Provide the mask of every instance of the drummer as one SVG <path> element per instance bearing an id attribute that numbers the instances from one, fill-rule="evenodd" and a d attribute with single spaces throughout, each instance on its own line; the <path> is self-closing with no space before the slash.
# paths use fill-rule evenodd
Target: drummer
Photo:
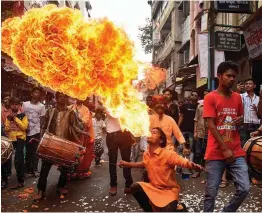
<path id="1" fill-rule="evenodd" d="M 251 133 L 250 134 L 251 137 L 262 136 L 262 124 L 257 130 Z"/>
<path id="2" fill-rule="evenodd" d="M 84 131 L 89 133 L 89 135 L 87 136 L 82 135 L 81 139 L 83 146 L 86 147 L 86 152 L 83 159 L 81 163 L 77 168 L 75 174 L 74 172 L 73 177 L 75 177 L 81 179 L 88 177 L 90 177 L 91 173 L 89 169 L 94 157 L 94 132 L 92 122 L 92 115 L 88 108 L 82 103 L 84 102 L 80 100 L 76 100 L 76 103 L 68 107 L 71 109 L 75 111 L 83 123 L 84 127 Z"/>
<path id="3" fill-rule="evenodd" d="M 68 96 L 61 93 L 57 92 L 55 96 L 56 98 L 56 107 L 49 110 L 44 119 L 42 127 L 42 135 L 46 131 L 59 137 L 68 140 L 81 144 L 79 137 L 80 135 L 85 133 L 78 127 L 79 122 L 77 122 L 77 118 L 75 112 L 71 109 L 67 109 Z M 47 178 L 49 173 L 52 166 L 52 163 L 42 160 L 42 163 L 40 175 L 37 186 L 38 190 L 38 194 L 34 198 L 35 201 L 41 200 L 43 199 L 47 184 Z M 65 196 L 68 192 L 67 187 L 67 179 L 68 169 L 64 168 L 59 168 L 60 172 L 61 172 L 57 186 L 57 192 Z"/>

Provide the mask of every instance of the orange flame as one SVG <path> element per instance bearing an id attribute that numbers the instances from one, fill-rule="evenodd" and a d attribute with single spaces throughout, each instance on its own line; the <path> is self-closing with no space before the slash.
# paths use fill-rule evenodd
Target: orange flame
<path id="1" fill-rule="evenodd" d="M 148 89 L 150 90 L 154 89 L 160 84 L 166 80 L 166 74 L 167 70 L 166 69 L 155 66 L 152 66 L 148 64 L 142 64 L 144 75 L 144 79 L 140 80 L 135 86 L 138 91 L 143 92 L 147 91 Z"/>
<path id="2" fill-rule="evenodd" d="M 62 92 L 74 98 L 83 99 L 92 94 L 101 96 L 105 105 L 109 110 L 113 116 L 119 118 L 122 129 L 126 129 L 132 132 L 136 136 L 149 135 L 149 117 L 147 111 L 147 106 L 138 100 L 139 94 L 132 86 L 132 80 L 137 78 L 138 70 L 138 65 L 133 59 L 133 44 L 123 30 L 117 27 L 107 19 L 95 20 L 85 22 L 80 11 L 67 8 L 58 8 L 54 5 L 48 5 L 42 8 L 34 8 L 26 12 L 22 18 L 14 18 L 6 20 L 2 24 L 2 50 L 12 57 L 14 62 L 23 73 L 34 78 L 42 85 L 52 88 L 53 90 Z"/>

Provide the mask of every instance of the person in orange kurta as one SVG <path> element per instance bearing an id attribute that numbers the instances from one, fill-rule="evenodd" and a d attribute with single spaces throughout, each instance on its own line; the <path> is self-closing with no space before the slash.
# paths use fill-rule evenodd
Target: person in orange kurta
<path id="1" fill-rule="evenodd" d="M 158 96 L 156 100 L 154 99 L 153 104 L 154 102 L 154 108 L 156 113 L 150 115 L 150 129 L 157 127 L 161 128 L 164 132 L 167 138 L 167 144 L 166 148 L 170 150 L 174 150 L 174 144 L 172 138 L 173 134 L 177 140 L 183 147 L 184 154 L 188 153 L 189 151 L 185 146 L 185 141 L 184 137 L 179 128 L 177 124 L 173 118 L 165 114 L 164 115 L 165 105 L 165 101 L 164 96 Z"/>
<path id="2" fill-rule="evenodd" d="M 84 125 L 84 131 L 89 133 L 88 137 L 87 135 L 82 136 L 81 140 L 83 141 L 83 146 L 87 147 L 86 148 L 86 151 L 83 159 L 81 163 L 77 168 L 76 172 L 75 172 L 77 177 L 81 178 L 85 177 L 89 177 L 91 175 L 91 171 L 89 169 L 92 162 L 94 158 L 94 131 L 92 123 L 92 115 L 88 108 L 84 106 L 82 101 L 78 100 L 77 100 L 75 104 L 74 104 L 68 107 L 73 110 L 74 110 L 82 121 Z"/>
<path id="3" fill-rule="evenodd" d="M 146 168 L 147 172 L 148 172 L 149 182 L 138 182 L 131 185 L 131 191 L 133 195 L 138 202 L 142 209 L 146 212 L 158 211 L 162 211 L 169 212 L 176 211 L 178 202 L 180 188 L 175 178 L 175 166 L 179 166 L 191 169 L 202 170 L 204 169 L 200 166 L 180 156 L 176 152 L 166 149 L 165 147 L 167 143 L 167 139 L 165 134 L 162 129 L 158 128 L 151 129 L 151 137 L 148 137 L 147 140 L 149 146 L 148 150 L 144 153 L 142 162 L 130 162 L 120 161 L 119 164 L 120 167 L 131 168 Z"/>

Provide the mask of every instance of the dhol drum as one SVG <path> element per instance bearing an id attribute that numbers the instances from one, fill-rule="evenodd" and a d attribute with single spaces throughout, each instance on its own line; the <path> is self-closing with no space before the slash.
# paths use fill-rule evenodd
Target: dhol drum
<path id="1" fill-rule="evenodd" d="M 12 142 L 9 141 L 8 138 L 2 136 L 1 139 L 1 164 L 5 163 L 12 155 L 13 151 L 13 146 Z"/>
<path id="2" fill-rule="evenodd" d="M 262 136 L 257 136 L 259 137 L 254 137 L 248 140 L 243 147 L 247 154 L 247 162 L 250 168 L 254 171 L 259 174 L 262 174 Z"/>
<path id="3" fill-rule="evenodd" d="M 84 147 L 78 144 L 71 142 L 71 141 L 60 138 L 54 135 L 49 133 L 45 133 L 38 147 L 37 151 L 37 155 L 44 160 L 48 161 L 56 165 L 68 168 L 73 167 L 81 163 L 85 149 Z"/>

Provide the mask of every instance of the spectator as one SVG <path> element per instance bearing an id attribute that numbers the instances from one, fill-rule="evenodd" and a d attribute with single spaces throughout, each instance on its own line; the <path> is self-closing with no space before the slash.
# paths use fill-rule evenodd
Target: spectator
<path id="1" fill-rule="evenodd" d="M 26 145 L 25 143 L 26 148 L 25 165 L 26 172 L 25 176 L 28 177 L 33 176 L 37 177 L 38 175 L 38 159 L 36 153 L 36 151 L 40 141 L 40 124 L 44 122 L 43 121 L 45 114 L 45 107 L 41 102 L 40 104 L 40 100 L 42 89 L 38 87 L 35 87 L 31 92 L 31 100 L 23 103 L 22 108 L 28 119 L 29 123 L 26 140 Z"/>
<path id="2" fill-rule="evenodd" d="M 167 102 L 166 104 L 166 108 L 164 113 L 169 116 L 173 118 L 176 122 L 177 123 L 178 123 L 179 117 L 179 109 L 177 104 L 173 103 L 172 91 L 168 89 L 165 89 L 163 92 L 163 94 L 166 98 Z"/>
<path id="3" fill-rule="evenodd" d="M 190 100 L 188 103 L 184 103 L 182 107 L 181 108 L 178 125 L 182 132 L 187 142 L 187 144 L 190 144 L 190 148 L 191 152 L 190 160 L 193 161 L 194 153 L 194 136 L 193 138 L 194 132 L 194 121 L 196 110 L 198 103 L 197 104 L 198 98 L 198 94 L 196 91 L 192 91 L 190 98 Z"/>
<path id="4" fill-rule="evenodd" d="M 5 130 L 8 136 L 8 138 L 13 144 L 15 151 L 15 162 L 14 162 L 17 175 L 17 180 L 19 182 L 10 189 L 17 189 L 23 187 L 24 187 L 24 148 L 26 137 L 26 131 L 28 127 L 28 120 L 27 116 L 19 111 L 20 106 L 21 102 L 18 98 L 13 97 L 10 100 L 11 113 L 7 116 L 5 124 Z"/>

